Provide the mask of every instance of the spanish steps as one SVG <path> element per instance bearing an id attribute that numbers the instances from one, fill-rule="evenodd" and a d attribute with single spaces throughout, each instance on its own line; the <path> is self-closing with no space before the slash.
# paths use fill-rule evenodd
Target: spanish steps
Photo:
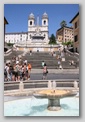
<path id="1" fill-rule="evenodd" d="M 42 67 L 41 62 L 42 64 L 42 60 L 43 62 L 44 60 L 47 65 L 48 69 L 57 69 L 58 67 L 58 61 L 57 56 L 61 54 L 58 52 L 56 52 L 56 56 L 55 57 L 50 54 L 51 53 L 45 52 L 32 52 L 32 54 L 31 56 L 29 52 L 19 51 L 12 51 L 12 53 L 6 56 L 4 56 L 4 62 L 6 62 L 6 60 L 11 60 L 14 55 L 17 56 L 21 55 L 22 57 L 23 62 L 25 60 L 27 60 L 29 64 L 30 62 L 32 66 L 32 68 L 37 69 L 41 69 Z M 74 62 L 77 62 L 77 57 L 76 57 L 72 55 L 69 55 L 68 53 L 63 57 L 65 57 L 65 61 L 62 62 L 63 69 L 70 69 L 68 68 L 72 69 L 75 68 L 75 65 L 70 66 L 69 64 L 69 60 L 74 60 Z M 79 67 L 79 63 L 78 61 L 78 65 Z"/>

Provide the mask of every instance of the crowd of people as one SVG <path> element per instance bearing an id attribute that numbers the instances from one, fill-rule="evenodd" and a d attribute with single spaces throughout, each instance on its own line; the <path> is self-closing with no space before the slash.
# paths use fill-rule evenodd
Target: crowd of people
<path id="1" fill-rule="evenodd" d="M 30 75 L 32 67 L 30 63 L 26 62 L 28 61 L 26 60 L 23 61 L 22 57 L 20 55 L 19 57 L 13 56 L 11 61 L 10 62 L 6 62 L 6 63 L 4 67 L 4 81 L 19 81 L 24 80 L 22 81 L 27 80 L 29 80 L 30 79 Z M 47 79 L 48 70 L 47 67 L 46 63 L 43 61 L 42 62 L 43 74 L 43 78 L 41 79 Z M 61 61 L 61 57 L 59 56 L 57 56 L 58 64 L 58 66 L 61 70 L 62 68 Z M 54 52 L 53 51 L 52 56 L 56 56 L 56 53 Z M 31 51 L 30 53 L 32 53 Z"/>
<path id="2" fill-rule="evenodd" d="M 32 66 L 25 58 L 24 62 L 21 56 L 18 57 L 14 56 L 13 56 L 11 60 L 11 61 L 5 63 L 4 70 L 4 81 L 19 81 L 23 80 L 21 81 L 28 80 L 30 79 L 30 75 L 32 67 Z M 51 54 L 54 58 L 55 56 L 58 64 L 57 65 L 59 69 L 63 69 L 62 63 L 62 59 L 66 60 L 65 59 L 65 54 L 66 54 L 65 50 L 59 50 L 60 55 L 59 53 L 58 56 L 55 52 L 51 52 Z M 42 61 L 43 76 L 42 80 L 43 79 L 47 79 L 47 77 L 48 71 L 47 66 L 45 62 L 46 61 Z M 73 60 L 69 62 L 69 65 L 73 65 L 75 64 Z M 32 51 L 30 51 L 30 55 L 32 55 Z M 77 68 L 77 63 L 76 66 Z"/>
<path id="3" fill-rule="evenodd" d="M 4 81 L 19 81 L 24 80 L 22 81 L 30 79 L 30 73 L 32 68 L 31 64 L 27 62 L 27 60 L 22 61 L 22 60 L 20 57 L 19 59 L 15 56 L 11 58 L 13 59 L 12 60 L 8 62 L 7 61 L 4 67 Z"/>

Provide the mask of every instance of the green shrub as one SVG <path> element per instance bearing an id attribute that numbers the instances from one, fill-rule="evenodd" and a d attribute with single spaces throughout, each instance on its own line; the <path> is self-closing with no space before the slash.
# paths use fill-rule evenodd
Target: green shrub
<path id="1" fill-rule="evenodd" d="M 13 46 L 13 43 L 7 43 L 7 46 Z"/>

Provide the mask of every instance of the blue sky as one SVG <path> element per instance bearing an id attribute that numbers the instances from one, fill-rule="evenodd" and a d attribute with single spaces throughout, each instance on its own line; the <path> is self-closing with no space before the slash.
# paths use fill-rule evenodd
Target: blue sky
<path id="1" fill-rule="evenodd" d="M 72 18 L 76 15 L 79 10 L 79 4 L 4 4 L 4 15 L 6 18 L 9 24 L 7 25 L 6 26 L 6 30 L 7 34 L 9 32 L 27 32 L 28 30 L 28 17 L 30 13 L 33 13 L 35 16 L 36 19 L 39 14 L 40 22 L 40 26 L 41 24 L 41 19 L 44 12 L 46 12 L 48 14 L 49 20 L 49 37 L 52 34 L 56 35 L 56 30 L 60 28 L 60 23 L 63 19 L 64 20 L 66 21 L 68 26 L 73 26 L 69 23 Z"/>

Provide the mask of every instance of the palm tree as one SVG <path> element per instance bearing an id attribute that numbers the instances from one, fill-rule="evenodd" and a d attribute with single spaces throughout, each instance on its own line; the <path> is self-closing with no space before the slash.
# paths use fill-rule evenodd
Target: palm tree
<path id="1" fill-rule="evenodd" d="M 67 24 L 65 20 L 63 20 L 60 24 L 61 27 L 67 26 Z"/>

